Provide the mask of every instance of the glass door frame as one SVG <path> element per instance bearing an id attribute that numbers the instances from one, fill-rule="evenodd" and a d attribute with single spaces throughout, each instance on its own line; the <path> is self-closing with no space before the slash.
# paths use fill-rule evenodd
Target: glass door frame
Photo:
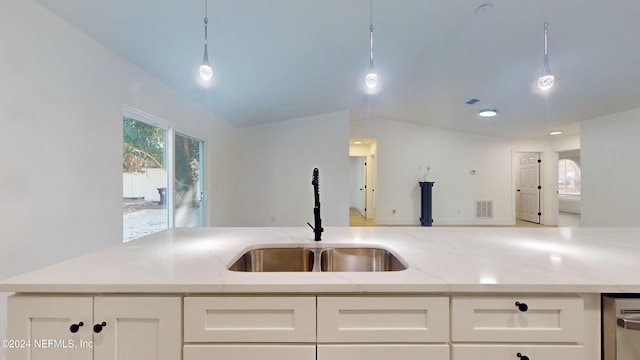
<path id="1" fill-rule="evenodd" d="M 199 218 L 198 227 L 204 227 L 207 225 L 206 218 L 206 200 L 207 200 L 205 188 L 206 176 L 205 154 L 206 146 L 206 140 L 198 138 L 188 134 L 189 133 L 180 130 L 172 129 L 172 143 L 174 146 L 170 157 L 172 158 L 172 165 L 175 165 L 175 154 L 176 150 L 175 143 L 175 137 L 180 136 L 184 138 L 198 142 L 199 146 L 198 163 L 199 161 L 199 185 L 198 189 L 199 209 Z M 172 228 L 175 224 L 175 213 L 174 209 L 176 192 L 175 187 L 175 166 L 172 169 L 172 176 L 171 181 L 172 187 L 171 192 L 173 200 L 171 206 L 172 206 L 171 219 Z"/>

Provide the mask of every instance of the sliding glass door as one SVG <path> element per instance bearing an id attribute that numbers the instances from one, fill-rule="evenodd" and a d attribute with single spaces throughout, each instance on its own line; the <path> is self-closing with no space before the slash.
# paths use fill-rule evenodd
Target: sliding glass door
<path id="1" fill-rule="evenodd" d="M 204 226 L 204 163 L 203 159 L 204 151 L 204 141 L 182 134 L 176 132 L 174 144 L 175 153 L 174 160 L 174 190 L 173 213 L 175 227 L 199 227 Z"/>
<path id="2" fill-rule="evenodd" d="M 123 122 L 123 241 L 128 241 L 169 228 L 169 219 L 167 195 L 167 158 L 166 154 L 168 133 L 168 129 L 125 116 Z"/>
<path id="3" fill-rule="evenodd" d="M 123 241 L 128 241 L 172 227 L 201 227 L 205 225 L 204 156 L 204 141 L 175 131 L 173 124 L 133 108 L 125 107 L 123 121 Z"/>

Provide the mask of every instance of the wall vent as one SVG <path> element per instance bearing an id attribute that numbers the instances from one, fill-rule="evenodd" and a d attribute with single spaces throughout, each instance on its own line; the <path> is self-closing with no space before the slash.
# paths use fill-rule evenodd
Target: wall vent
<path id="1" fill-rule="evenodd" d="M 489 219 L 493 218 L 493 202 L 490 200 L 479 200 L 475 201 L 475 217 L 479 219 Z"/>

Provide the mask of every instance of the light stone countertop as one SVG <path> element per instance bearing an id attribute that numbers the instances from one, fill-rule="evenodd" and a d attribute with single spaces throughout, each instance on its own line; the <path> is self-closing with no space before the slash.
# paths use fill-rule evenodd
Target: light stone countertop
<path id="1" fill-rule="evenodd" d="M 0 291 L 23 293 L 81 293 L 182 294 L 227 293 L 541 293 L 563 293 L 640 292 L 640 228 L 601 228 L 393 227 L 326 227 L 321 243 L 313 242 L 313 232 L 307 227 L 293 228 L 176 228 L 63 262 L 0 282 Z M 391 250 L 408 264 L 408 270 L 391 272 L 289 272 L 247 273 L 230 271 L 226 269 L 246 248 L 266 244 L 297 244 L 315 246 L 366 244 L 382 246 Z"/>

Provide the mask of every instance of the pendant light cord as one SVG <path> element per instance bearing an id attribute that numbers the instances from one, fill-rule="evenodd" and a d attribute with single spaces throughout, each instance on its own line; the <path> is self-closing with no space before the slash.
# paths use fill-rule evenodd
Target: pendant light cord
<path id="1" fill-rule="evenodd" d="M 370 0 L 370 66 L 373 67 L 373 29 L 374 29 L 373 25 L 372 6 L 372 0 Z"/>
<path id="2" fill-rule="evenodd" d="M 545 20 L 544 27 L 544 51 L 545 59 L 548 59 L 548 24 Z"/>
<path id="3" fill-rule="evenodd" d="M 204 33 L 205 43 L 205 47 L 206 47 L 208 40 L 207 36 L 208 18 L 208 11 L 207 0 L 205 0 L 205 13 L 204 22 L 205 26 L 204 29 L 205 35 Z"/>

